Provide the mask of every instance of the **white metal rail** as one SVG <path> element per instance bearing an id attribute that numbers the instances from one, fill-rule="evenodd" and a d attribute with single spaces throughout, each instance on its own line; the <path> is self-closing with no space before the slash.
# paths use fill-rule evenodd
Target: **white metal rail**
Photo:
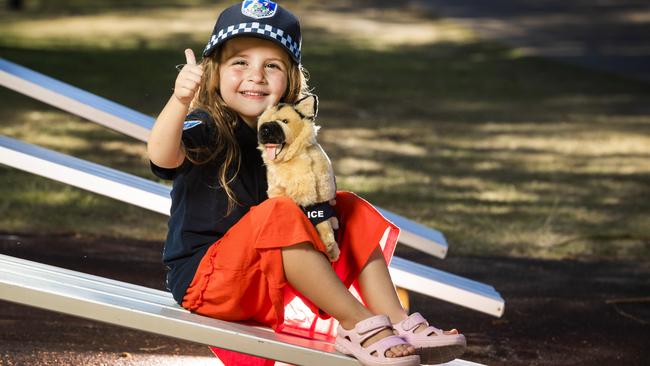
<path id="1" fill-rule="evenodd" d="M 0 299 L 72 315 L 186 340 L 299 365 L 360 365 L 356 360 L 336 352 L 330 343 L 283 334 L 277 334 L 269 329 L 222 321 L 190 313 L 176 304 L 169 293 L 135 285 L 7 256 L 0 254 Z"/>
<path id="2" fill-rule="evenodd" d="M 167 215 L 171 204 L 169 187 L 123 172 L 4 136 L 0 136 L 0 163 L 35 174 L 45 176 L 49 178 Z M 504 301 L 496 290 L 491 286 L 433 269 L 411 261 L 394 256 L 389 269 L 396 285 L 405 289 L 420 293 L 498 317 L 502 315 L 504 308 Z"/>
<path id="3" fill-rule="evenodd" d="M 324 365 L 358 366 L 358 361 L 335 351 L 332 343 L 273 332 L 270 328 L 256 327 L 218 320 L 190 313 L 176 304 L 170 293 L 132 284 L 4 255 L 0 254 L 0 299 L 72 315 L 213 346 L 298 365 Z M 475 363 L 458 359 L 443 365 L 454 366 L 481 366 Z"/>

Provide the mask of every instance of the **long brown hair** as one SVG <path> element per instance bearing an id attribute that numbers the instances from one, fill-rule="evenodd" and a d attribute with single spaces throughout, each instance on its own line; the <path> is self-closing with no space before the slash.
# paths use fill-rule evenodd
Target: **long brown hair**
<path id="1" fill-rule="evenodd" d="M 203 58 L 200 64 L 203 66 L 203 75 L 197 92 L 191 104 L 191 109 L 203 109 L 210 114 L 215 124 L 214 145 L 209 147 L 189 148 L 184 148 L 186 157 L 196 165 L 204 164 L 221 157 L 223 161 L 218 170 L 218 178 L 219 184 L 224 190 L 228 198 L 228 205 L 226 215 L 230 214 L 235 205 L 239 204 L 229 184 L 237 176 L 241 163 L 238 144 L 235 135 L 235 127 L 239 118 L 236 112 L 228 107 L 219 92 L 219 68 L 220 50 L 207 57 Z M 287 90 L 280 102 L 293 103 L 310 92 L 307 82 L 308 78 L 308 71 L 291 59 L 288 74 Z M 235 174 L 229 178 L 227 174 L 229 166 L 236 164 Z"/>

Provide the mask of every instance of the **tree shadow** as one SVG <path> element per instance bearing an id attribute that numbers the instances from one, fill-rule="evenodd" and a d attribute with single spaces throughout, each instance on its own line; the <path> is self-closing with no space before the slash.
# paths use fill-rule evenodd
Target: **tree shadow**
<path id="1" fill-rule="evenodd" d="M 322 125 L 323 144 L 337 166 L 344 158 L 373 162 L 376 168 L 353 168 L 340 176 L 341 188 L 357 190 L 376 204 L 445 231 L 456 253 L 510 254 L 514 251 L 533 255 L 542 251 L 534 241 L 541 235 L 549 235 L 551 244 L 575 237 L 599 237 L 629 233 L 642 241 L 650 235 L 643 219 L 650 211 L 650 206 L 638 197 L 649 196 L 648 148 L 624 149 L 625 144 L 642 144 L 650 129 L 650 107 L 647 103 L 650 92 L 646 84 L 533 57 L 520 57 L 504 46 L 488 42 L 451 43 L 447 42 L 379 49 L 364 46 L 322 29 L 306 27 L 303 62 L 311 73 L 311 84 L 321 101 L 318 123 Z M 144 38 L 140 47 L 124 50 L 9 47 L 0 48 L 3 57 L 154 117 L 169 98 L 176 74 L 175 65 L 182 62 L 188 34 L 180 33 L 167 37 L 164 48 L 152 48 Z M 125 136 L 100 128 L 65 131 L 71 136 L 89 142 L 83 146 L 66 148 L 69 154 L 151 178 L 145 158 L 137 150 L 115 151 L 115 144 L 142 144 Z M 7 101 L 0 114 L 6 123 L 19 126 L 26 113 L 53 108 L 7 90 L 0 90 L 0 99 Z M 594 148 L 593 137 L 616 136 L 621 141 L 606 149 L 585 153 L 580 146 Z M 347 135 L 359 130 L 366 131 L 358 147 L 341 143 Z M 359 178 L 369 183 L 361 187 L 353 185 Z M 188 44 L 197 51 L 203 44 Z M 504 231 L 510 231 L 514 236 L 506 239 Z M 599 238 L 588 244 L 595 247 Z"/>

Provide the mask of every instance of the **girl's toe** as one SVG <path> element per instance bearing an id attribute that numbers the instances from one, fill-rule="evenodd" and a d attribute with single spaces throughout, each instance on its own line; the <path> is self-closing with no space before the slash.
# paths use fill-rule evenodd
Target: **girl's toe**
<path id="1" fill-rule="evenodd" d="M 392 356 L 386 356 L 389 357 L 399 357 L 408 356 L 409 354 L 408 349 L 404 346 L 406 345 L 400 345 L 390 349 Z"/>
<path id="2" fill-rule="evenodd" d="M 415 354 L 415 350 L 416 351 L 414 347 L 410 345 L 403 345 L 402 352 L 402 356 L 407 356 Z"/>
<path id="3" fill-rule="evenodd" d="M 400 352 L 400 356 L 407 356 L 409 355 L 408 348 L 405 346 L 401 346 Z"/>
<path id="4" fill-rule="evenodd" d="M 397 346 L 392 350 L 394 355 L 394 357 L 399 357 L 403 356 L 403 351 L 401 346 Z"/>

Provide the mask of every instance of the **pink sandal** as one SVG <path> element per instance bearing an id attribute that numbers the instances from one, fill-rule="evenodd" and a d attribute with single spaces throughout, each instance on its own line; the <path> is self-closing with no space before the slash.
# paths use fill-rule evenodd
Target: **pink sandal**
<path id="1" fill-rule="evenodd" d="M 411 366 L 420 365 L 420 357 L 416 355 L 397 357 L 386 357 L 385 352 L 396 345 L 408 344 L 405 340 L 396 335 L 388 336 L 366 347 L 362 346 L 363 342 L 386 328 L 392 329 L 392 325 L 388 317 L 384 315 L 377 315 L 361 321 L 356 324 L 354 328 L 350 330 L 345 330 L 340 324 L 338 327 L 338 332 L 335 343 L 336 350 L 344 354 L 351 355 L 360 361 L 362 365 L 369 366 L 382 366 L 386 365 L 397 366 Z"/>
<path id="2" fill-rule="evenodd" d="M 438 364 L 448 362 L 455 359 L 464 353 L 466 346 L 466 340 L 463 334 L 446 334 L 440 329 L 429 325 L 422 315 L 416 312 L 412 314 L 406 319 L 392 326 L 398 333 L 398 335 L 416 348 L 416 352 L 421 358 L 422 364 Z M 427 328 L 419 332 L 414 332 L 420 324 L 426 324 Z"/>

